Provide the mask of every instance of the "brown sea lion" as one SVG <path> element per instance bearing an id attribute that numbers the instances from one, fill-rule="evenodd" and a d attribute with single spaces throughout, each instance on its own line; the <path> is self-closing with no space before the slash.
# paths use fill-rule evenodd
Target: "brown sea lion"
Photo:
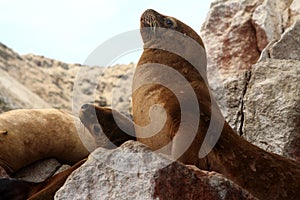
<path id="1" fill-rule="evenodd" d="M 55 158 L 62 163 L 73 164 L 79 161 L 89 155 L 89 151 L 85 147 L 80 139 L 74 123 L 74 118 L 70 115 L 64 112 L 54 109 L 20 109 L 2 113 L 0 116 L 0 164 L 8 173 L 12 174 L 21 168 L 41 159 L 48 158 Z"/>
<path id="2" fill-rule="evenodd" d="M 135 135 L 135 131 L 133 122 L 128 118 L 120 113 L 112 109 L 98 106 L 91 104 L 83 104 L 80 110 L 79 117 L 81 121 L 84 125 L 91 133 L 95 140 L 96 146 L 111 149 L 119 146 L 125 142 L 129 140 L 136 140 Z"/>
<path id="3" fill-rule="evenodd" d="M 153 10 L 146 10 L 141 17 L 141 33 L 144 44 L 144 50 L 138 63 L 134 77 L 133 86 L 133 117 L 136 124 L 136 139 L 147 145 L 152 149 L 170 154 L 175 158 L 187 164 L 193 164 L 202 169 L 221 173 L 247 190 L 260 199 L 298 199 L 300 195 L 300 164 L 275 154 L 267 152 L 251 144 L 236 134 L 225 120 L 211 95 L 207 82 L 206 71 L 206 55 L 203 43 L 199 35 L 188 26 L 175 18 L 163 15 Z M 177 72 L 192 86 L 192 92 L 183 90 L 181 85 L 186 83 L 180 79 L 172 80 Z M 193 103 L 193 92 L 197 99 L 197 106 L 186 106 L 182 108 L 183 104 L 188 105 Z M 193 42 L 186 42 L 184 38 L 189 38 L 199 45 L 194 46 Z M 169 70 L 160 70 L 165 66 L 169 67 Z M 197 126 L 195 135 L 193 132 L 195 124 Z M 221 131 L 213 128 L 221 126 Z M 216 144 L 210 142 L 216 139 Z M 160 121 L 165 122 L 161 126 Z"/>
<path id="4" fill-rule="evenodd" d="M 96 147 L 114 148 L 129 140 L 137 140 L 134 136 L 134 125 L 132 121 L 120 113 L 111 109 L 98 106 L 91 104 L 84 104 L 80 111 L 80 119 L 90 132 L 95 141 Z M 0 199 L 18 199 L 41 200 L 49 200 L 53 198 L 57 190 L 62 187 L 65 181 L 70 174 L 87 160 L 83 159 L 68 169 L 40 183 L 35 183 L 13 179 L 0 179 Z M 55 109 L 50 111 L 46 110 L 38 110 L 38 112 L 44 112 L 49 114 L 53 112 L 57 115 L 55 118 L 59 121 L 61 120 L 56 117 L 61 117 L 66 114 L 56 113 Z M 30 110 L 22 110 L 22 115 L 24 118 L 24 111 L 32 113 L 36 117 L 40 116 Z M 66 126 L 70 124 L 69 114 L 64 120 L 66 122 Z M 73 130 L 74 124 L 68 128 Z M 127 132 L 132 134 L 133 136 L 126 134 Z M 124 127 L 124 130 L 123 130 L 119 127 Z M 33 131 L 35 127 L 31 127 Z M 44 158 L 47 154 L 43 154 Z"/>

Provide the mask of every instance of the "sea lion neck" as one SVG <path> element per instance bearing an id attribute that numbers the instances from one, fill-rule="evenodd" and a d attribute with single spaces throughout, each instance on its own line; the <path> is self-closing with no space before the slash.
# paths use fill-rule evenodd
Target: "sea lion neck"
<path id="1" fill-rule="evenodd" d="M 199 35 L 191 28 L 175 18 L 163 15 L 153 10 L 149 9 L 144 12 L 141 17 L 140 29 L 141 35 L 143 39 L 144 45 L 144 50 L 147 50 L 147 52 L 152 51 L 156 53 L 158 52 L 165 55 L 169 54 L 168 58 L 172 59 L 167 62 L 177 62 L 178 58 L 174 57 L 174 54 L 182 58 L 191 64 L 197 70 L 206 81 L 206 67 L 207 61 L 205 49 L 202 41 Z"/>

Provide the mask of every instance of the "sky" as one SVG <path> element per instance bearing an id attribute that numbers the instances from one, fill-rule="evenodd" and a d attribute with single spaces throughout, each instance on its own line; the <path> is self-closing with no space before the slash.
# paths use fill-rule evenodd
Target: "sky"
<path id="1" fill-rule="evenodd" d="M 201 26 L 204 21 L 209 10 L 210 4 L 212 0 L 191 0 L 187 1 L 181 0 L 140 0 L 136 1 L 122 0 L 50 0 L 46 1 L 36 0 L 0 0 L 0 42 L 1 42 L 21 55 L 31 53 L 39 55 L 69 63 L 76 63 L 83 64 L 91 53 L 99 46 L 113 37 L 128 31 L 137 30 L 139 27 L 139 20 L 142 13 L 149 8 L 153 9 L 163 14 L 175 17 L 192 27 L 199 34 Z M 115 63 L 124 64 L 131 62 L 137 62 L 139 51 L 114 61 Z"/>

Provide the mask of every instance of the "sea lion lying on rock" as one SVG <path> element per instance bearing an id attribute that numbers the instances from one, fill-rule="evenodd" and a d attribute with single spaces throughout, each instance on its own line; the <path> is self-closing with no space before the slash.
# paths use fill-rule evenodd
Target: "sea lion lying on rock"
<path id="1" fill-rule="evenodd" d="M 48 158 L 55 158 L 62 163 L 73 164 L 88 156 L 89 152 L 85 147 L 80 139 L 72 116 L 56 109 L 19 109 L 0 114 L 0 164 L 10 175 L 21 168 L 41 159 Z"/>
<path id="2" fill-rule="evenodd" d="M 136 124 L 136 134 L 137 140 L 149 146 L 152 150 L 164 152 L 171 155 L 183 163 L 196 165 L 201 169 L 219 172 L 246 189 L 260 199 L 299 199 L 300 193 L 300 164 L 294 161 L 272 153 L 267 152 L 251 144 L 235 133 L 225 120 L 211 95 L 207 82 L 206 71 L 206 55 L 204 46 L 200 36 L 187 25 L 173 17 L 165 16 L 153 10 L 146 10 L 141 17 L 141 33 L 144 43 L 144 49 L 135 72 L 133 84 L 133 117 Z M 197 101 L 197 106 L 193 106 L 193 97 L 181 85 L 185 83 L 179 77 L 184 77 L 191 87 Z M 217 126 L 221 125 L 221 130 L 212 130 L 209 135 L 210 139 L 206 140 L 207 132 L 212 122 Z M 179 80 L 173 80 L 177 72 Z M 185 37 L 195 42 L 186 42 Z M 209 142 L 216 139 L 216 144 Z M 164 66 L 170 69 L 163 71 Z M 198 156 L 207 154 L 204 158 Z M 158 124 L 159 128 L 151 124 Z M 161 126 L 160 121 L 165 122 Z M 195 130 L 195 134 L 191 133 Z"/>
<path id="3" fill-rule="evenodd" d="M 54 109 L 32 110 L 27 110 L 23 109 L 8 112 L 4 115 L 0 115 L 0 123 L 5 124 L 5 134 L 14 133 L 15 139 L 18 132 L 10 130 L 20 129 L 25 130 L 24 134 L 29 132 L 30 129 L 32 133 L 39 134 L 45 134 L 54 129 L 55 137 L 45 136 L 45 139 L 49 138 L 47 142 L 51 144 L 57 142 L 57 144 L 64 144 L 67 148 L 72 147 L 68 145 L 68 137 L 71 142 L 77 141 L 78 143 L 74 148 L 79 149 L 83 148 L 82 144 L 78 146 L 79 142 L 77 133 L 75 135 L 76 129 L 72 121 L 73 117 L 63 112 Z M 130 140 L 135 140 L 135 137 L 127 134 L 123 131 L 130 132 L 134 135 L 134 127 L 132 122 L 126 117 L 112 109 L 96 106 L 92 104 L 86 104 L 82 106 L 80 113 L 80 118 L 82 122 L 90 132 L 92 137 L 94 140 L 97 147 L 112 148 L 119 146 L 124 142 Z M 86 159 L 83 159 L 68 169 L 40 183 L 35 183 L 17 180 L 15 179 L 0 179 L 0 199 L 19 199 L 40 200 L 53 199 L 56 191 L 62 186 L 69 175 L 84 163 Z M 35 156 L 29 162 L 19 162 L 18 165 L 6 164 L 12 162 L 3 162 L 6 169 L 15 169 L 10 171 L 11 173 L 33 161 L 48 157 L 61 158 L 52 152 L 50 155 L 47 151 L 40 151 L 39 157 Z M 59 130 L 64 130 L 62 133 L 68 134 L 63 141 L 62 138 L 62 134 L 59 139 L 62 142 L 56 141 L 49 141 L 58 139 L 57 135 Z M 13 116 L 23 117 L 22 123 L 19 121 L 11 121 Z M 41 133 L 49 124 L 52 120 L 52 127 L 45 132 Z M 124 131 L 119 128 L 115 121 L 125 128 Z M 23 159 L 24 154 L 14 155 Z M 22 140 L 23 136 L 16 140 L 18 144 Z M 74 160 L 74 156 L 70 155 L 69 159 Z M 63 163 L 70 160 L 60 159 Z M 33 138 L 32 134 L 27 138 Z M 11 123 L 15 123 L 16 124 L 12 127 Z M 88 156 L 87 152 L 83 157 Z M 9 149 L 7 145 L 4 149 Z M 81 157 L 81 154 L 75 156 Z M 0 158 L 6 158 L 4 155 Z M 10 149 L 15 146 L 13 144 Z M 27 151 L 30 151 L 29 146 Z M 42 142 L 41 145 L 46 144 Z M 34 145 L 32 148 L 36 148 Z M 65 124 L 60 123 L 65 122 Z M 10 161 L 10 159 L 5 159 Z"/>

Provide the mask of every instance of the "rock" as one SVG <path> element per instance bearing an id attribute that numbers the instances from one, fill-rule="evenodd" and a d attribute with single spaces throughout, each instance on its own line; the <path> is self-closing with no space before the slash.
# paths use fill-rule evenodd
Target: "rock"
<path id="1" fill-rule="evenodd" d="M 208 60 L 208 79 L 210 86 L 217 101 L 221 108 L 223 114 L 228 122 L 238 133 L 242 134 L 243 124 L 243 100 L 249 79 L 249 75 L 253 64 L 260 60 L 269 58 L 284 59 L 298 59 L 299 55 L 299 42 L 293 44 L 293 40 L 297 42 L 299 35 L 298 24 L 300 20 L 300 4 L 298 0 L 225 0 L 216 0 L 211 4 L 211 8 L 206 20 L 201 29 L 201 34 L 206 47 Z"/>
<path id="2" fill-rule="evenodd" d="M 44 181 L 48 178 L 52 176 L 61 165 L 57 160 L 53 159 L 44 159 L 46 160 L 41 160 L 34 163 L 18 171 L 14 176 L 14 178 L 25 181 L 32 182 L 40 182 Z"/>
<path id="3" fill-rule="evenodd" d="M 276 59 L 289 60 L 299 60 L 300 62 L 300 20 L 293 25 L 293 26 L 286 30 L 286 31 L 282 36 L 278 42 L 277 42 L 271 47 L 270 52 L 270 57 Z"/>
<path id="4" fill-rule="evenodd" d="M 287 25 L 285 26 L 289 26 L 293 24 L 297 21 L 299 21 L 300 17 L 300 4 L 299 0 L 293 0 L 288 11 L 288 16 L 285 18 L 287 18 L 286 22 L 287 20 Z"/>
<path id="5" fill-rule="evenodd" d="M 6 72 L 1 69 L 0 70 L 0 96 L 1 108 L 0 112 L 4 112 L 12 109 L 23 108 L 50 108 L 51 106 L 37 95 L 35 94 L 23 85 L 13 78 Z"/>
<path id="6" fill-rule="evenodd" d="M 105 68 L 97 66 L 83 66 L 79 64 L 69 64 L 44 57 L 31 54 L 21 56 L 1 43 L 0 44 L 0 64 L 1 76 L 10 76 L 11 82 L 7 83 L 6 79 L 3 79 L 4 83 L 0 84 L 0 112 L 18 108 L 31 108 L 33 107 L 44 108 L 40 101 L 46 102 L 50 107 L 61 109 L 68 112 L 77 111 L 83 103 L 95 102 L 104 106 L 111 106 L 120 111 L 124 111 L 128 112 L 128 106 L 130 101 L 131 87 L 129 83 L 131 82 L 131 75 L 134 64 L 126 65 L 118 65 L 114 67 Z M 8 86 L 16 86 L 10 90 L 5 92 Z M 21 85 L 24 86 L 15 92 L 16 87 Z M 74 94 L 74 86 L 78 86 L 76 92 Z M 101 77 L 102 71 L 106 71 L 103 74 L 103 80 Z M 114 95 L 112 104 L 112 93 Z M 74 107 L 72 104 L 73 100 L 75 103 Z"/>
<path id="7" fill-rule="evenodd" d="M 256 8 L 253 14 L 252 20 L 256 31 L 257 44 L 260 51 L 261 51 L 267 46 L 269 42 L 275 39 L 279 39 L 281 35 L 282 31 L 282 25 L 283 23 L 282 18 L 282 14 L 287 8 L 292 0 L 265 0 L 263 3 Z"/>
<path id="8" fill-rule="evenodd" d="M 202 171 L 192 166 L 188 167 L 178 162 L 173 162 L 167 158 L 152 152 L 145 146 L 137 142 L 131 141 L 125 143 L 120 147 L 114 150 L 108 150 L 101 148 L 96 149 L 89 157 L 88 161 L 70 175 L 65 184 L 55 195 L 55 199 L 136 199 L 175 199 L 203 199 L 255 199 L 252 195 L 221 175 L 216 173 Z"/>
<path id="9" fill-rule="evenodd" d="M 222 113 L 233 128 L 238 132 L 240 128 L 241 116 L 241 101 L 243 97 L 246 82 L 247 82 L 245 75 L 251 67 L 258 59 L 260 55 L 260 52 L 257 46 L 256 30 L 252 22 L 252 16 L 255 9 L 259 4 L 260 0 L 246 1 L 228 0 L 230 1 L 215 1 L 212 5 L 206 20 L 201 29 L 201 35 L 204 41 L 206 48 L 208 60 L 208 79 L 214 95 L 221 106 Z"/>
<path id="10" fill-rule="evenodd" d="M 300 125 L 300 61 L 292 60 L 282 60 L 270 59 L 266 61 L 257 63 L 253 68 L 251 77 L 244 100 L 244 117 L 243 136 L 252 143 L 266 150 L 300 161 L 300 134 L 299 136 Z"/>
<path id="11" fill-rule="evenodd" d="M 111 67 L 102 68 L 98 67 L 81 68 L 75 81 L 73 96 L 73 100 L 75 100 L 75 111 L 79 110 L 83 104 L 88 103 L 94 102 L 100 106 L 107 106 L 119 111 L 129 113 L 131 109 L 130 101 L 131 103 L 131 85 L 133 74 L 135 64 L 130 64 L 128 65 L 118 65 Z"/>
<path id="12" fill-rule="evenodd" d="M 71 166 L 66 164 L 64 164 L 60 166 L 53 175 L 53 176 L 66 170 L 71 168 Z"/>
<path id="13" fill-rule="evenodd" d="M 101 94 L 103 96 L 107 99 L 107 106 L 111 107 L 117 111 L 127 113 L 131 112 L 131 97 L 132 83 L 133 75 L 135 68 L 135 64 L 130 64 L 125 66 L 123 65 L 118 65 L 111 67 L 106 68 L 101 77 L 99 81 L 99 86 L 97 94 L 98 94 L 98 100 Z"/>

